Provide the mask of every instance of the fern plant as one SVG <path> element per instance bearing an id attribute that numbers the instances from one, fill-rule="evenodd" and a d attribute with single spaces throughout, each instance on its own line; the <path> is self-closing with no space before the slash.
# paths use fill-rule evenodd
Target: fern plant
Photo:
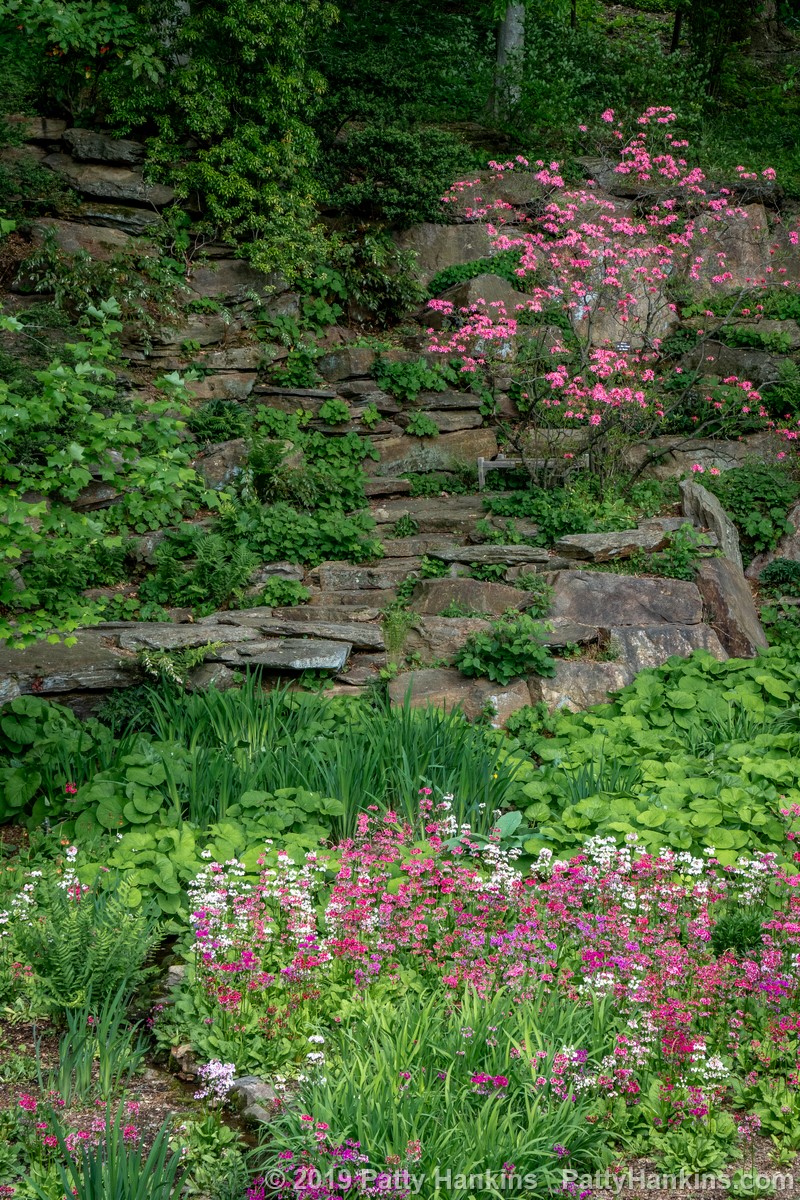
<path id="1" fill-rule="evenodd" d="M 18 921 L 16 937 L 20 952 L 33 967 L 36 985 L 45 1006 L 55 1014 L 115 993 L 122 987 L 130 995 L 147 973 L 145 964 L 161 937 L 152 906 L 137 906 L 134 885 L 122 877 L 108 875 L 103 885 L 84 890 L 79 883 L 62 878 L 44 877 L 36 891 L 35 900 L 38 911 L 28 920 Z"/>

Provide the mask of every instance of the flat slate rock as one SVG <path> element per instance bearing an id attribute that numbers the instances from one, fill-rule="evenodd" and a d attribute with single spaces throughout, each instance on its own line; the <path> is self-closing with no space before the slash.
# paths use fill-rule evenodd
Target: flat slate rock
<path id="1" fill-rule="evenodd" d="M 426 410 L 425 414 L 434 424 L 441 435 L 480 427 L 483 423 L 483 416 L 477 411 L 464 409 L 451 411 L 447 410 L 437 411 Z M 399 427 L 404 429 L 413 419 L 416 414 L 411 411 L 398 415 L 396 419 Z"/>
<path id="2" fill-rule="evenodd" d="M 453 548 L 455 544 L 448 541 L 440 535 L 432 535 L 414 535 L 402 538 L 393 538 L 383 537 L 382 542 L 385 559 L 407 558 L 424 555 L 431 555 L 438 556 L 439 551 Z"/>
<path id="3" fill-rule="evenodd" d="M 669 535 L 662 529 L 654 527 L 644 527 L 627 530 L 611 532 L 567 535 L 556 541 L 554 548 L 556 552 L 566 557 L 595 562 L 604 562 L 627 558 L 638 552 L 653 553 L 663 548 L 669 540 Z"/>
<path id="4" fill-rule="evenodd" d="M 411 481 L 404 479 L 396 479 L 381 477 L 365 479 L 363 486 L 365 495 L 368 499 L 373 497 L 410 495 L 411 489 Z"/>
<path id="5" fill-rule="evenodd" d="M 417 557 L 389 561 L 385 563 L 363 566 L 337 562 L 322 563 L 310 573 L 310 578 L 319 585 L 324 593 L 329 591 L 380 590 L 393 588 L 405 580 L 411 572 L 418 570 L 421 564 L 421 559 Z"/>
<path id="6" fill-rule="evenodd" d="M 498 617 L 509 609 L 522 609 L 531 599 L 525 591 L 499 583 L 485 582 L 467 577 L 457 578 L 443 578 L 421 579 L 416 583 L 410 604 L 411 610 L 419 614 L 438 616 L 453 603 L 470 612 Z"/>
<path id="7" fill-rule="evenodd" d="M 368 590 L 336 589 L 321 591 L 311 596 L 307 603 L 308 609 L 327 608 L 334 608 L 351 609 L 355 607 L 381 609 L 396 599 L 396 587 L 386 587 Z"/>
<path id="8" fill-rule="evenodd" d="M 130 686 L 141 681 L 142 671 L 135 653 L 126 654 L 113 644 L 111 638 L 95 629 L 75 631 L 76 644 L 70 646 L 40 642 L 20 650 L 0 647 L 0 678 L 3 682 L 4 699 L 9 699 L 20 694 L 50 695 L 85 690 L 107 690 Z"/>
<path id="9" fill-rule="evenodd" d="M 226 624 L 215 628 L 224 629 L 240 626 L 270 637 L 311 637 L 324 640 L 350 643 L 354 648 L 368 650 L 380 650 L 384 648 L 383 634 L 379 625 L 354 622 L 339 622 L 299 620 L 270 616 L 269 610 L 263 608 L 229 613 L 219 615 Z"/>
<path id="10" fill-rule="evenodd" d="M 274 618 L 286 619 L 305 624 L 318 622 L 349 623 L 366 623 L 380 620 L 382 610 L 377 606 L 360 605 L 328 604 L 320 603 L 312 606 L 310 602 L 308 604 L 273 608 L 270 612 Z M 325 598 L 321 594 L 320 601 Z"/>
<path id="11" fill-rule="evenodd" d="M 115 640 L 122 649 L 136 652 L 143 649 L 164 650 L 195 648 L 214 643 L 235 643 L 258 640 L 259 635 L 251 629 L 232 624 L 206 623 L 178 624 L 163 622 L 132 622 L 123 629 L 117 629 Z M 228 614 L 219 614 L 226 619 Z"/>
<path id="12" fill-rule="evenodd" d="M 447 562 L 507 565 L 511 566 L 528 563 L 545 563 L 550 559 L 546 549 L 524 545 L 506 545 L 480 544 L 465 546 L 453 547 L 439 551 L 432 551 L 431 556 Z"/>
<path id="13" fill-rule="evenodd" d="M 437 533 L 448 535 L 450 541 L 461 535 L 465 536 L 474 530 L 476 522 L 486 517 L 482 499 L 477 496 L 437 496 L 385 501 L 371 507 L 370 514 L 377 524 L 393 525 L 406 514 L 418 523 L 420 534 Z"/>
<path id="14" fill-rule="evenodd" d="M 613 627 L 608 631 L 612 647 L 618 646 L 620 657 L 634 672 L 663 665 L 671 656 L 688 657 L 697 650 L 704 650 L 721 662 L 729 658 L 716 633 L 708 624 L 687 625 L 658 625 L 639 629 L 627 626 Z"/>
<path id="15" fill-rule="evenodd" d="M 277 671 L 329 670 L 341 671 L 348 660 L 351 648 L 350 643 L 312 638 L 282 638 L 272 640 L 247 643 L 237 648 L 223 649 L 213 657 L 229 665 L 258 666 Z"/>
<path id="16" fill-rule="evenodd" d="M 483 402 L 480 396 L 470 392 L 461 392 L 450 390 L 439 392 L 423 392 L 418 395 L 414 405 L 425 410 L 460 410 L 479 409 Z"/>
<path id="17" fill-rule="evenodd" d="M 48 155 L 42 163 L 59 175 L 78 191 L 88 196 L 116 201 L 149 204 L 162 207 L 170 203 L 175 197 L 174 188 L 165 185 L 145 183 L 141 171 L 125 167 L 78 163 L 67 154 L 56 153 Z"/>
<path id="18" fill-rule="evenodd" d="M 570 570 L 553 573 L 554 592 L 550 612 L 553 617 L 598 627 L 621 626 L 646 627 L 659 624 L 696 625 L 703 621 L 703 601 L 697 586 L 692 582 L 663 578 L 639 577 L 609 573 Z"/>

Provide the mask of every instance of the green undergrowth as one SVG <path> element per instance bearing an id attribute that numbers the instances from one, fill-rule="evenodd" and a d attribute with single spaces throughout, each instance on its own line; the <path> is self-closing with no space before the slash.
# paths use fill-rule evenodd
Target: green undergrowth
<path id="1" fill-rule="evenodd" d="M 252 873 L 270 838 L 301 854 L 326 840 L 352 836 L 358 816 L 372 805 L 413 816 L 420 785 L 455 795 L 459 821 L 469 821 L 477 833 L 488 833 L 493 813 L 522 800 L 522 780 L 531 773 L 530 763 L 510 751 L 499 734 L 469 725 L 460 715 L 404 707 L 393 710 L 381 704 L 286 691 L 264 692 L 253 675 L 240 690 L 189 694 L 172 685 L 148 689 L 127 712 L 134 722 L 114 729 L 94 718 L 82 723 L 69 709 L 31 696 L 11 701 L 0 718 L 0 820 L 22 821 L 36 838 L 45 827 L 53 837 L 74 840 L 90 853 L 94 865 L 86 868 L 87 883 L 106 867 L 119 870 L 136 888 L 131 904 L 153 895 L 165 915 L 186 911 L 185 885 L 201 866 L 201 850 L 221 862 L 238 857 Z"/>
<path id="2" fill-rule="evenodd" d="M 767 649 L 758 659 L 720 662 L 702 650 L 687 660 L 674 658 L 658 670 L 645 670 L 611 702 L 583 712 L 548 717 L 544 733 L 536 720 L 517 732 L 542 768 L 524 789 L 530 801 L 524 815 L 537 826 L 535 837 L 525 846 L 531 853 L 546 846 L 560 853 L 575 852 L 586 837 L 595 834 L 619 839 L 635 832 L 652 851 L 665 847 L 697 854 L 712 845 L 723 864 L 763 850 L 785 856 L 785 826 L 780 810 L 800 800 L 800 688 L 798 648 Z"/>

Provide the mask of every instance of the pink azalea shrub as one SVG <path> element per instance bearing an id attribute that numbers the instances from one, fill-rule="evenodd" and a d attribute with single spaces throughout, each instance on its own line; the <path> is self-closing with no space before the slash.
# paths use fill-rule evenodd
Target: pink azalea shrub
<path id="1" fill-rule="evenodd" d="M 565 184 L 559 163 L 518 159 L 492 165 L 495 181 L 516 170 L 530 170 L 543 191 L 539 213 L 530 217 L 504 200 L 482 201 L 480 180 L 458 182 L 443 199 L 446 206 L 458 205 L 466 219 L 485 222 L 495 252 L 514 250 L 520 255 L 517 273 L 525 289 L 514 308 L 480 299 L 457 310 L 449 300 L 430 300 L 429 309 L 445 318 L 443 331 L 429 330 L 431 352 L 462 357 L 464 372 L 495 371 L 513 361 L 524 326 L 569 318 L 558 337 L 549 329 L 544 363 L 520 373 L 520 406 L 535 427 L 584 429 L 593 444 L 612 435 L 645 438 L 671 430 L 676 419 L 707 435 L 730 436 L 771 427 L 787 438 L 797 438 L 797 420 L 772 418 L 752 381 L 731 374 L 712 382 L 714 356 L 693 372 L 665 366 L 661 343 L 677 326 L 675 293 L 682 286 L 730 297 L 731 316 L 740 310 L 744 296 L 755 297 L 769 287 L 795 287 L 781 261 L 782 239 L 776 238 L 765 253 L 768 265 L 758 274 L 744 276 L 731 247 L 732 234 L 759 245 L 765 234 L 754 211 L 736 203 L 732 190 L 713 186 L 686 158 L 687 142 L 672 133 L 677 114 L 666 108 L 650 107 L 627 129 L 611 110 L 602 113 L 617 160 L 603 169 L 629 180 L 638 204 L 610 197 L 593 179 L 578 188 Z M 760 175 L 739 171 L 741 177 L 772 187 L 776 172 L 768 167 Z"/>

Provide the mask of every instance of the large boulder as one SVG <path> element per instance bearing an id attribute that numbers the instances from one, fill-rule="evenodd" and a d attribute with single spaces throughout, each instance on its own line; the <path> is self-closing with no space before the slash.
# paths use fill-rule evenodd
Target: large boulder
<path id="1" fill-rule="evenodd" d="M 354 347 L 347 346 L 334 349 L 323 355 L 315 364 L 318 371 L 322 378 L 329 382 L 337 382 L 347 379 L 369 376 L 375 363 L 376 357 L 375 351 L 366 347 Z"/>
<path id="2" fill-rule="evenodd" d="M 484 273 L 451 287 L 441 293 L 441 298 L 452 303 L 455 309 L 468 308 L 476 304 L 487 305 L 491 310 L 502 311 L 513 317 L 518 306 L 524 305 L 526 297 L 500 276 L 490 273 Z M 437 313 L 431 309 L 429 325 L 437 328 Z"/>
<path id="3" fill-rule="evenodd" d="M 151 242 L 134 240 L 130 235 L 119 229 L 78 222 L 61 220 L 45 216 L 37 220 L 30 231 L 34 244 L 41 244 L 50 236 L 60 250 L 68 254 L 86 253 L 95 261 L 107 261 L 117 254 L 134 249 L 139 253 L 154 255 L 158 252 Z"/>
<path id="4" fill-rule="evenodd" d="M 659 667 L 672 656 L 688 657 L 697 650 L 704 650 L 723 662 L 728 656 L 714 630 L 707 624 L 685 625 L 660 625 L 638 628 L 623 626 L 609 628 L 610 644 L 619 653 L 619 661 L 636 673 L 643 669 Z"/>
<path id="5" fill-rule="evenodd" d="M 254 296 L 262 299 L 288 292 L 288 284 L 283 277 L 275 273 L 265 274 L 241 259 L 226 258 L 211 260 L 201 266 L 193 265 L 186 282 L 194 295 L 202 298 L 215 299 L 237 304 L 251 300 Z"/>
<path id="6" fill-rule="evenodd" d="M 704 560 L 700 565 L 697 574 L 697 585 L 702 596 L 708 618 L 725 650 L 733 657 L 754 657 L 768 644 L 755 607 L 751 591 L 740 567 L 728 557 Z"/>
<path id="7" fill-rule="evenodd" d="M 425 664 L 434 664 L 446 660 L 451 661 L 473 634 L 489 631 L 490 624 L 486 619 L 460 617 L 418 616 L 407 632 L 403 646 L 404 653 L 419 655 L 418 661 Z"/>
<path id="8" fill-rule="evenodd" d="M 626 663 L 614 662 L 602 662 L 588 659 L 580 660 L 568 660 L 562 659 L 557 661 L 555 675 L 551 678 L 532 677 L 529 682 L 531 698 L 534 703 L 544 703 L 550 712 L 564 707 L 571 711 L 581 711 L 598 704 L 605 703 L 610 695 L 618 691 L 633 680 L 636 671 Z"/>
<path id="9" fill-rule="evenodd" d="M 399 706 L 408 701 L 412 707 L 432 706 L 448 711 L 458 708 L 470 719 L 480 717 L 489 705 L 496 714 L 491 723 L 499 727 L 517 710 L 532 703 L 527 683 L 523 680 L 514 681 L 504 687 L 485 679 L 468 679 L 454 668 L 430 668 L 399 675 L 389 683 L 389 695 L 392 705 Z"/>
<path id="10" fill-rule="evenodd" d="M 421 282 L 427 284 L 435 274 L 447 268 L 490 256 L 492 249 L 492 241 L 486 225 L 480 224 L 443 225 L 424 223 L 395 234 L 395 242 L 401 250 L 412 250 L 416 255 L 416 272 Z"/>
<path id="11" fill-rule="evenodd" d="M 682 510 L 684 515 L 696 525 L 713 533 L 720 551 L 742 571 L 742 562 L 738 533 L 735 526 L 726 513 L 718 498 L 694 480 L 681 480 Z"/>
<path id="12" fill-rule="evenodd" d="M 693 255 L 702 255 L 704 261 L 699 269 L 698 283 L 709 290 L 730 292 L 770 282 L 775 273 L 770 252 L 770 243 L 767 212 L 762 204 L 748 204 L 742 210 L 730 209 L 720 213 L 717 220 L 703 221 L 705 232 L 698 233 L 696 241 L 693 245 Z"/>
<path id="13" fill-rule="evenodd" d="M 702 599 L 696 584 L 686 581 L 661 578 L 645 578 L 607 573 L 567 570 L 553 573 L 554 592 L 550 612 L 553 617 L 603 628 L 614 626 L 646 627 L 659 624 L 693 625 L 701 623 L 703 615 Z"/>

